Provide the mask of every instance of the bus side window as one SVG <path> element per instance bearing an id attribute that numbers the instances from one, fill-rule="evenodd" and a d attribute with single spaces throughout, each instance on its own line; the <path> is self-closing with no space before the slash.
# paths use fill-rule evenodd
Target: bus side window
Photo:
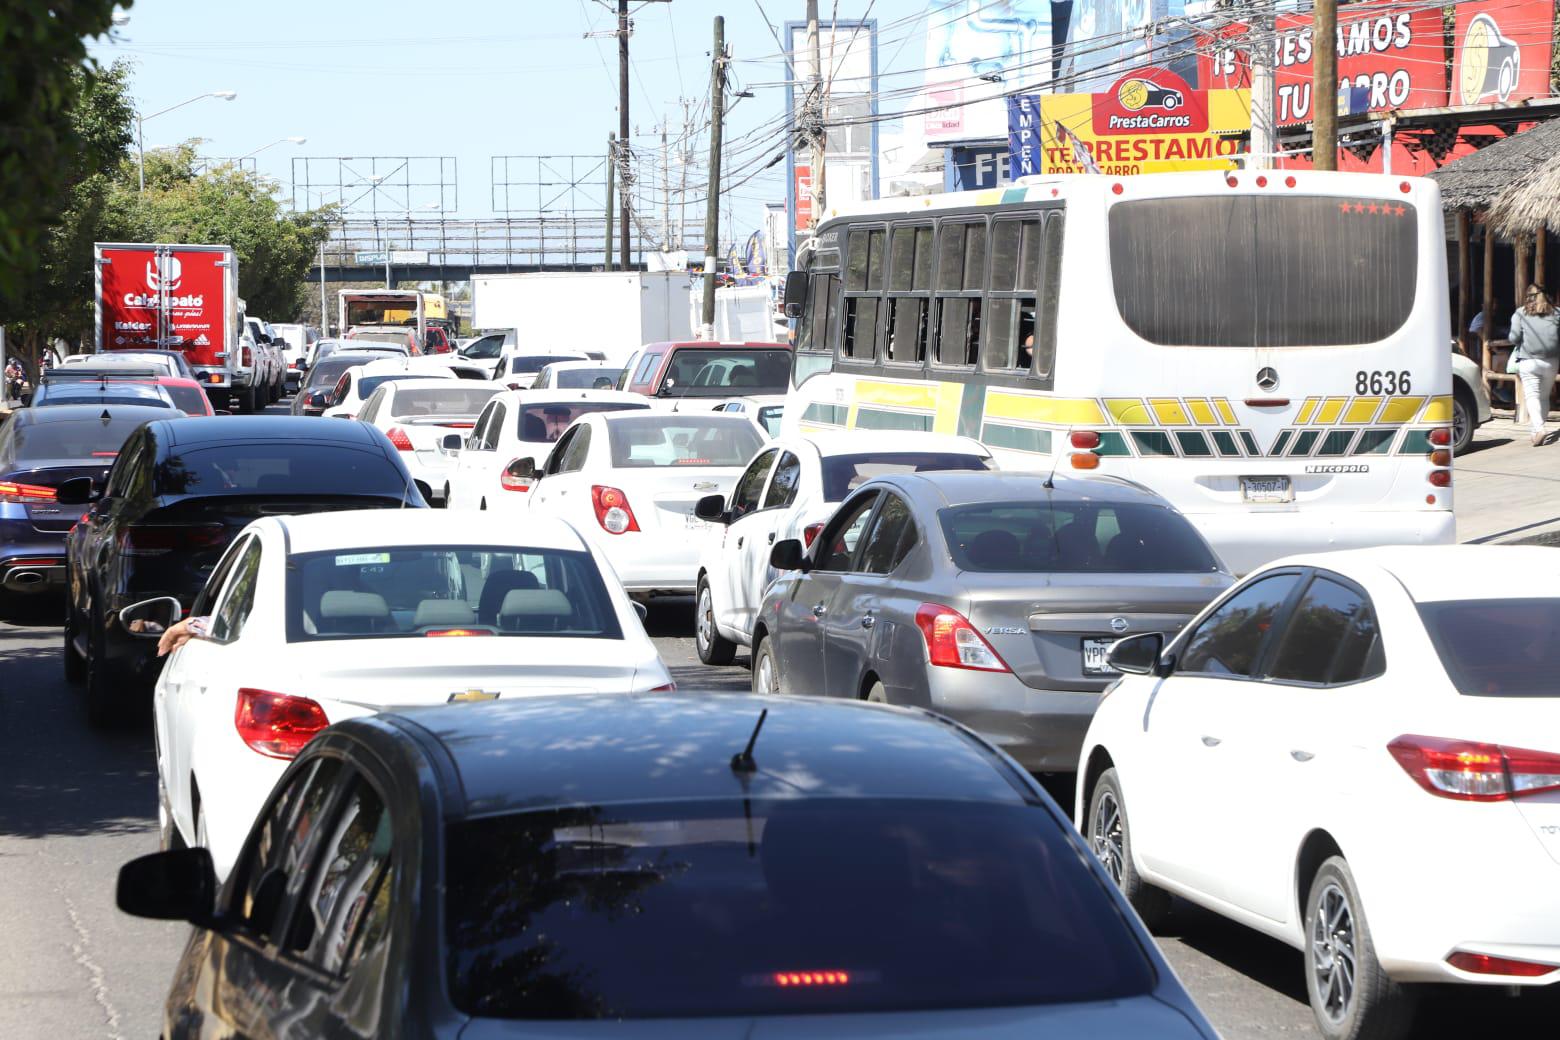
<path id="1" fill-rule="evenodd" d="M 1064 226 L 1064 213 L 1052 212 L 1046 219 L 1041 278 L 1039 327 L 1035 339 L 1034 373 L 1040 380 L 1043 388 L 1049 389 L 1054 385 L 1056 346 L 1056 330 L 1060 290 Z"/>
<path id="2" fill-rule="evenodd" d="M 933 261 L 933 228 L 929 226 L 896 225 L 892 231 L 887 304 L 885 361 L 920 365 L 925 359 L 928 332 L 928 309 Z"/>
<path id="3" fill-rule="evenodd" d="M 1038 281 L 1043 219 L 1042 213 L 1035 219 L 995 221 L 993 226 L 991 259 L 983 357 L 984 369 L 988 371 L 1020 370 L 1026 372 L 1031 369 L 1035 344 Z"/>
<path id="4" fill-rule="evenodd" d="M 976 364 L 979 349 L 987 250 L 986 222 L 982 220 L 977 222 L 943 222 L 940 227 L 936 285 L 937 364 L 966 367 Z"/>
<path id="5" fill-rule="evenodd" d="M 845 320 L 842 356 L 848 359 L 870 362 L 874 360 L 885 263 L 886 228 L 851 230 L 849 235 L 845 287 Z"/>

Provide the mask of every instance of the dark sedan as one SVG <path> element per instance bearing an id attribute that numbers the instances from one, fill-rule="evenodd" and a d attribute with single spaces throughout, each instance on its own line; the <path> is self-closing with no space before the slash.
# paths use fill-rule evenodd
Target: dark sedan
<path id="1" fill-rule="evenodd" d="M 67 481 L 55 492 L 61 505 L 94 503 L 67 537 L 68 588 L 63 657 L 68 680 L 86 680 L 89 720 L 99 726 L 119 720 L 140 692 L 148 695 L 159 665 L 154 645 L 124 632 L 117 618 L 121 607 L 150 597 L 169 596 L 191 603 L 230 541 L 252 520 L 267 515 L 426 505 L 394 447 L 378 429 L 358 422 L 324 424 L 283 417 L 165 419 L 142 426 L 123 446 L 101 494 L 86 480 Z"/>
<path id="2" fill-rule="evenodd" d="M 299 387 L 291 405 L 291 415 L 321 416 L 325 407 L 325 399 L 338 382 L 341 375 L 349 369 L 391 356 L 385 353 L 362 351 L 340 350 L 316 361 Z"/>
<path id="3" fill-rule="evenodd" d="M 87 478 L 101 485 L 126 438 L 142 423 L 170 415 L 166 407 L 58 405 L 42 409 L 22 408 L 0 430 L 0 596 L 21 596 L 65 589 L 66 535 L 80 515 L 80 507 L 57 502 L 57 487 L 74 478 Z"/>
<path id="4" fill-rule="evenodd" d="M 462 704 L 347 720 L 314 739 L 279 781 L 220 893 L 205 848 L 170 850 L 129 863 L 119 873 L 119 907 L 141 916 L 192 920 L 195 925 L 164 1009 L 164 1036 L 499 1037 L 533 1036 L 778 1037 L 1211 1037 L 1215 1036 L 1062 812 L 1012 761 L 967 730 L 923 711 L 775 696 L 553 696 Z M 481 700 L 481 691 L 454 691 L 451 700 Z"/>

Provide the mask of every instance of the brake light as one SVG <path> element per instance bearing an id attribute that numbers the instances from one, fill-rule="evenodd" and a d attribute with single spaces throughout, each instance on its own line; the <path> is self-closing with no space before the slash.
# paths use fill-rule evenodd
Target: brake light
<path id="1" fill-rule="evenodd" d="M 1548 964 L 1467 952 L 1456 952 L 1445 958 L 1451 966 L 1470 973 L 1489 975 L 1502 975 L 1518 977 L 1540 977 L 1560 970 L 1560 965 Z"/>
<path id="2" fill-rule="evenodd" d="M 850 981 L 849 972 L 841 970 L 825 970 L 827 971 L 775 972 L 771 977 L 774 984 L 781 987 L 803 987 L 848 985 Z"/>
<path id="3" fill-rule="evenodd" d="M 239 691 L 235 713 L 235 726 L 241 738 L 252 750 L 269 757 L 288 759 L 295 757 L 311 738 L 330 724 L 320 705 L 310 698 L 242 687 Z"/>
<path id="4" fill-rule="evenodd" d="M 1429 443 L 1434 446 L 1442 447 L 1449 446 L 1452 440 L 1450 427 L 1437 427 L 1429 431 L 1428 436 Z"/>
<path id="5" fill-rule="evenodd" d="M 253 361 L 252 349 L 246 346 L 241 349 L 241 364 L 246 367 L 252 366 Z"/>
<path id="6" fill-rule="evenodd" d="M 916 622 L 926 642 L 930 664 L 937 666 L 977 670 L 1006 672 L 1011 671 L 998 654 L 962 614 L 946 606 L 924 602 L 917 611 Z"/>
<path id="7" fill-rule="evenodd" d="M 392 427 L 387 433 L 387 437 L 393 446 L 400 451 L 413 451 L 414 447 L 408 436 L 403 430 L 398 427 Z"/>
<path id="8" fill-rule="evenodd" d="M 803 536 L 804 548 L 809 548 L 821 532 L 824 526 L 823 522 L 806 525 L 803 530 Z"/>
<path id="9" fill-rule="evenodd" d="M 1452 472 L 1447 469 L 1434 469 L 1429 472 L 1427 479 L 1432 486 L 1439 488 L 1445 488 L 1451 486 L 1452 482 Z"/>
<path id="10" fill-rule="evenodd" d="M 484 629 L 458 628 L 428 630 L 423 634 L 427 637 L 453 637 L 486 636 L 495 634 L 490 630 Z"/>
<path id="11" fill-rule="evenodd" d="M 1081 450 L 1093 450 L 1099 448 L 1101 441 L 1100 436 L 1097 431 L 1083 430 L 1075 430 L 1070 433 L 1069 440 L 1072 447 Z"/>
<path id="12" fill-rule="evenodd" d="M 534 477 L 521 476 L 517 470 L 519 463 L 526 460 L 516 459 L 507 466 L 501 475 L 500 479 L 501 487 L 505 490 L 523 493 L 529 492 L 535 483 Z M 600 515 L 600 509 L 598 505 L 598 519 Z"/>
<path id="13" fill-rule="evenodd" d="M 9 503 L 30 503 L 52 501 L 56 500 L 56 492 L 54 488 L 34 485 L 0 481 L 0 502 Z"/>
<path id="14" fill-rule="evenodd" d="M 1502 801 L 1560 789 L 1560 754 L 1513 748 L 1493 744 L 1415 735 L 1404 735 L 1391 742 L 1387 748 L 1398 763 L 1423 789 L 1437 796 L 1466 801 Z"/>
<path id="15" fill-rule="evenodd" d="M 130 525 L 123 529 L 120 537 L 121 551 L 127 556 L 160 556 L 175 550 L 187 550 L 221 545 L 225 541 L 226 529 L 220 524 L 200 525 Z"/>
<path id="16" fill-rule="evenodd" d="M 614 487 L 596 485 L 592 487 L 592 499 L 597 520 L 601 527 L 609 533 L 617 534 L 640 531 L 639 526 L 624 492 Z"/>
<path id="17" fill-rule="evenodd" d="M 467 421 L 469 422 L 449 422 L 440 424 L 443 428 L 452 429 L 473 429 L 476 423 Z"/>

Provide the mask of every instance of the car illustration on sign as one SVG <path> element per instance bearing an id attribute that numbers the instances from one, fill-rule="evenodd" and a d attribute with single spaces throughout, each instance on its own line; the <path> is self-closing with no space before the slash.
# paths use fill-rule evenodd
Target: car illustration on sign
<path id="1" fill-rule="evenodd" d="M 1521 69 L 1520 50 L 1516 42 L 1504 36 L 1494 18 L 1486 13 L 1480 13 L 1471 20 L 1464 36 L 1457 91 L 1463 104 L 1471 105 L 1491 96 L 1502 102 L 1508 100 L 1517 87 Z"/>
<path id="2" fill-rule="evenodd" d="M 1147 80 L 1135 78 L 1123 82 L 1117 92 L 1117 99 L 1124 109 L 1135 112 L 1147 108 L 1157 108 L 1172 112 L 1185 104 L 1185 97 L 1182 91 L 1173 88 L 1160 86 Z"/>

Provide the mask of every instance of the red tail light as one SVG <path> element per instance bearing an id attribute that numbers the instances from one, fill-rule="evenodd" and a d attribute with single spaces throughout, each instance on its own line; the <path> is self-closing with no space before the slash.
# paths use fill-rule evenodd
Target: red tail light
<path id="1" fill-rule="evenodd" d="M 803 530 L 803 536 L 804 548 L 809 548 L 821 532 L 824 526 L 823 522 L 806 525 Z"/>
<path id="2" fill-rule="evenodd" d="M 1538 977 L 1560 971 L 1560 965 L 1539 963 L 1467 952 L 1456 952 L 1445 958 L 1451 966 L 1470 973 L 1489 975 L 1503 975 L 1517 977 Z"/>
<path id="3" fill-rule="evenodd" d="M 533 487 L 535 482 L 534 477 L 521 476 L 517 470 L 518 465 L 522 460 L 512 460 L 503 472 L 500 479 L 501 487 L 505 490 L 526 493 Z M 598 499 L 598 519 L 600 519 L 600 508 Z"/>
<path id="4" fill-rule="evenodd" d="M 452 628 L 448 629 L 435 629 L 424 632 L 424 637 L 453 637 L 486 636 L 495 634 L 490 630 L 486 629 L 460 628 Z"/>
<path id="5" fill-rule="evenodd" d="M 1438 427 L 1429 431 L 1428 436 L 1429 443 L 1434 446 L 1442 447 L 1451 445 L 1451 429 L 1448 427 Z"/>
<path id="6" fill-rule="evenodd" d="M 850 982 L 849 972 L 842 970 L 827 970 L 825 971 L 777 972 L 770 976 L 774 984 L 781 987 L 847 986 Z"/>
<path id="7" fill-rule="evenodd" d="M 1445 488 L 1451 486 L 1452 482 L 1452 472 L 1447 469 L 1434 469 L 1429 472 L 1428 476 L 1428 480 L 1431 485 L 1438 488 Z"/>
<path id="8" fill-rule="evenodd" d="M 467 421 L 469 422 L 449 422 L 440 424 L 443 428 L 452 429 L 473 429 L 476 423 Z"/>
<path id="9" fill-rule="evenodd" d="M 400 451 L 413 451 L 414 447 L 407 434 L 403 430 L 398 427 L 392 427 L 387 433 L 387 437 L 393 446 Z"/>
<path id="10" fill-rule="evenodd" d="M 241 365 L 245 367 L 251 367 L 253 363 L 252 349 L 246 346 L 241 349 Z"/>
<path id="11" fill-rule="evenodd" d="M 1101 440 L 1098 432 L 1087 430 L 1075 430 L 1070 433 L 1069 440 L 1072 447 L 1081 450 L 1093 450 L 1100 446 Z"/>
<path id="12" fill-rule="evenodd" d="M 599 486 L 592 486 L 592 498 L 597 520 L 601 527 L 609 533 L 618 534 L 629 532 L 638 532 L 640 528 L 625 493 L 615 487 Z"/>
<path id="13" fill-rule="evenodd" d="M 187 550 L 218 546 L 226 540 L 226 528 L 220 524 L 186 525 L 151 525 L 128 525 L 120 535 L 121 551 L 128 556 L 158 556 L 177 550 Z"/>
<path id="14" fill-rule="evenodd" d="M 1423 789 L 1436 796 L 1469 801 L 1502 801 L 1560 789 L 1560 754 L 1512 748 L 1493 744 L 1415 735 L 1404 735 L 1391 742 L 1387 748 L 1398 763 Z"/>
<path id="15" fill-rule="evenodd" d="M 925 639 L 931 665 L 976 670 L 1007 672 L 1011 671 L 998 654 L 961 613 L 940 604 L 923 603 L 917 611 L 916 622 Z"/>
<path id="16" fill-rule="evenodd" d="M 52 501 L 56 500 L 56 489 L 48 487 L 0 481 L 0 503 L 32 503 Z"/>
<path id="17" fill-rule="evenodd" d="M 235 726 L 241 738 L 252 750 L 269 757 L 288 759 L 295 757 L 313 736 L 328 726 L 329 722 L 321 706 L 309 698 L 249 688 L 240 688 L 235 713 Z"/>
<path id="18" fill-rule="evenodd" d="M 675 692 L 677 688 L 675 681 L 652 688 L 649 693 L 668 693 Z"/>

